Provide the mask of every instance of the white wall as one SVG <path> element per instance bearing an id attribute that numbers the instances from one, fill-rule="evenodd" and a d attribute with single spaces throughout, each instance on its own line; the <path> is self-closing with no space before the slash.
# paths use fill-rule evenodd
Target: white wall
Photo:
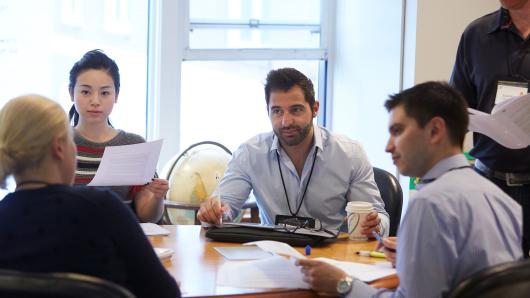
<path id="1" fill-rule="evenodd" d="M 498 0 L 447 0 L 441 1 L 419 0 L 407 1 L 407 27 L 405 33 L 405 41 L 408 48 L 414 55 L 405 60 L 405 73 L 404 88 L 410 87 L 415 84 L 430 80 L 449 80 L 453 65 L 460 36 L 467 25 L 475 19 L 498 9 L 500 5 Z"/>
<path id="2" fill-rule="evenodd" d="M 372 164 L 396 173 L 389 156 L 384 151 L 388 135 L 387 130 L 388 116 L 383 104 L 389 94 L 428 80 L 449 80 L 460 36 L 467 24 L 477 18 L 499 8 L 498 0 L 446 0 L 442 1 L 422 0 L 384 1 L 350 0 L 337 0 L 336 37 L 336 46 L 331 56 L 333 60 L 332 74 L 333 80 L 329 95 L 331 114 L 331 129 L 336 132 L 345 134 L 360 141 L 364 145 Z M 408 201 L 408 177 L 401 177 L 402 185 L 405 192 L 405 208 Z M 403 64 L 401 60 L 401 42 L 404 35 Z"/>

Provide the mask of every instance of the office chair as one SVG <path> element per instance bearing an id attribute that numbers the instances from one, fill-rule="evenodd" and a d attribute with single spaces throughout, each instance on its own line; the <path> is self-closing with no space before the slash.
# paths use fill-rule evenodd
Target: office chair
<path id="1" fill-rule="evenodd" d="M 232 154 L 230 150 L 220 143 L 212 141 L 203 141 L 191 145 L 181 153 L 168 162 L 164 167 L 161 176 L 169 181 L 170 188 L 167 194 L 165 202 L 165 208 L 162 223 L 167 224 L 200 224 L 197 219 L 196 215 L 200 207 L 200 203 L 209 197 L 217 187 L 218 181 L 223 175 Z M 174 209 L 189 210 L 193 211 L 192 214 L 184 212 Z"/>
<path id="2" fill-rule="evenodd" d="M 389 215 L 390 223 L 390 227 L 389 236 L 396 236 L 400 221 L 402 211 L 403 197 L 403 193 L 399 182 L 395 176 L 388 172 L 382 169 L 373 166 L 374 179 L 379 189 L 381 197 L 385 204 L 385 209 Z"/>
<path id="3" fill-rule="evenodd" d="M 473 274 L 468 278 L 460 282 L 450 294 L 449 298 L 462 298 L 466 297 L 483 298 L 514 297 L 526 297 L 530 296 L 530 259 L 525 259 L 496 265 L 477 272 Z"/>
<path id="4" fill-rule="evenodd" d="M 130 291 L 119 285 L 103 279 L 86 275 L 74 273 L 35 273 L 0 269 L 0 297 L 35 298 L 87 298 L 91 297 L 106 298 L 134 298 L 135 296 Z"/>

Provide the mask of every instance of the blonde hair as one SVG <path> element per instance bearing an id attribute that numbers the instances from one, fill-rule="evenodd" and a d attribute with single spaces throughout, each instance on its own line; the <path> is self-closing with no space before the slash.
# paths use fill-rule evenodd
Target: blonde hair
<path id="1" fill-rule="evenodd" d="M 68 134 L 69 128 L 68 119 L 65 112 L 61 106 L 55 102 L 43 96 L 30 94 L 17 97 L 12 99 L 6 103 L 0 112 L 0 187 L 5 188 L 6 178 L 13 174 L 18 174 L 30 169 L 38 167 L 46 156 L 55 137 Z"/>

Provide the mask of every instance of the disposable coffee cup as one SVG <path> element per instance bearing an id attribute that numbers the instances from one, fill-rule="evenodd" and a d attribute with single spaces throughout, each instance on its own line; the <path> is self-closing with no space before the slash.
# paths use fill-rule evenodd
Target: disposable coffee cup
<path id="1" fill-rule="evenodd" d="M 361 233 L 361 224 L 365 219 L 368 214 L 374 210 L 372 204 L 367 202 L 348 202 L 345 209 L 347 213 L 348 231 L 349 235 L 349 239 L 355 241 L 365 241 L 369 238 Z"/>

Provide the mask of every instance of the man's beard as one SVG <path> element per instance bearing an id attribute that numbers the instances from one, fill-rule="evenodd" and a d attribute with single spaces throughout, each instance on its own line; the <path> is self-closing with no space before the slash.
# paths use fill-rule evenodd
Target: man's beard
<path id="1" fill-rule="evenodd" d="M 286 138 L 282 135 L 282 127 L 279 131 L 276 130 L 274 131 L 276 135 L 282 142 L 282 144 L 289 146 L 295 146 L 300 144 L 308 135 L 310 131 L 313 124 L 312 121 L 309 124 L 304 127 L 296 126 L 291 126 L 284 128 L 283 129 L 289 129 L 296 128 L 298 132 L 297 136 Z"/>

